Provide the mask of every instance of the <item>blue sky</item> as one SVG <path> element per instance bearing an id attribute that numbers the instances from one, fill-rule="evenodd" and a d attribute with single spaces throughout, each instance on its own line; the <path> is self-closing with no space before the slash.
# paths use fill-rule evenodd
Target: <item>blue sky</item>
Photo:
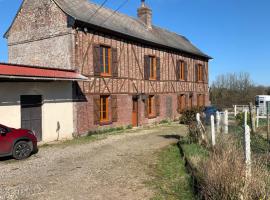
<path id="1" fill-rule="evenodd" d="M 270 1 L 268 0 L 210 0 L 146 0 L 146 2 L 153 10 L 153 22 L 154 24 L 178 33 L 187 37 L 194 44 L 206 53 L 214 58 L 210 63 L 210 81 L 214 80 L 217 75 L 229 72 L 249 72 L 256 84 L 270 85 L 270 64 L 268 60 L 270 57 L 270 26 L 269 22 L 270 16 Z M 9 26 L 22 0 L 0 0 L 0 35 L 3 35 Z M 119 11 L 135 17 L 136 11 L 140 4 L 140 0 L 129 0 L 128 3 Z M 7 47 L 6 40 L 0 37 L 0 61 L 7 61 Z M 106 6 L 114 9 L 124 2 L 124 0 L 108 0 Z M 101 3 L 105 0 L 92 0 L 93 2 Z"/>

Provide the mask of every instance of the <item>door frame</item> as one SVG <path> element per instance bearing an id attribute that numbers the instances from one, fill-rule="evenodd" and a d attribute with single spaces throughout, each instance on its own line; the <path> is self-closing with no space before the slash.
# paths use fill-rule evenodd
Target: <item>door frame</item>
<path id="1" fill-rule="evenodd" d="M 137 95 L 133 95 L 132 98 L 132 126 L 134 126 L 133 121 L 134 106 L 134 102 L 136 102 L 137 105 L 136 110 L 136 126 L 134 127 L 138 127 L 139 125 L 139 96 Z"/>
<path id="2" fill-rule="evenodd" d="M 40 141 L 39 142 L 43 140 L 43 108 L 42 110 L 43 104 L 43 96 L 38 94 L 35 94 L 31 95 L 20 95 L 20 101 L 21 117 L 21 126 L 22 128 L 22 123 L 23 119 L 22 112 L 23 106 L 25 106 L 28 104 L 24 104 L 23 99 L 22 101 L 23 97 L 37 97 L 41 100 L 37 103 L 32 103 L 32 105 L 36 105 L 40 107 L 40 128 L 39 137 L 36 138 Z"/>

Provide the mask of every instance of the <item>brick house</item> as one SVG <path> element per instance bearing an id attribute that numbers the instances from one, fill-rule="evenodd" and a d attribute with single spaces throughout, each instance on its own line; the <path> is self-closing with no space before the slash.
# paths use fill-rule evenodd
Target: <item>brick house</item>
<path id="1" fill-rule="evenodd" d="M 8 40 L 9 58 L 10 63 L 74 70 L 88 78 L 83 81 L 73 81 L 72 87 L 73 95 L 73 132 L 81 134 L 100 127 L 133 125 L 137 126 L 160 121 L 164 119 L 175 119 L 179 117 L 182 110 L 188 107 L 209 105 L 208 80 L 208 63 L 211 58 L 194 46 L 185 37 L 158 27 L 152 24 L 152 11 L 143 0 L 138 12 L 138 18 L 133 18 L 128 16 L 100 6 L 86 0 L 24 0 L 14 20 L 5 36 Z"/>

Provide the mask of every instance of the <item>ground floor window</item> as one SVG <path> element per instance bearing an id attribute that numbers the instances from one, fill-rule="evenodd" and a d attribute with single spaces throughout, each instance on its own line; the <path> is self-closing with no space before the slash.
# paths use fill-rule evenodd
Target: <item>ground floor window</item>
<path id="1" fill-rule="evenodd" d="M 100 96 L 100 121 L 103 122 L 108 122 L 109 120 L 109 96 Z"/>
<path id="2" fill-rule="evenodd" d="M 148 98 L 148 116 L 150 117 L 154 117 L 155 116 L 154 107 L 155 103 L 155 99 L 153 95 L 150 95 Z"/>
<path id="3" fill-rule="evenodd" d="M 182 94 L 178 96 L 178 112 L 181 112 L 186 109 L 186 95 L 184 94 Z"/>
<path id="4" fill-rule="evenodd" d="M 202 94 L 198 94 L 197 99 L 197 106 L 201 107 L 205 105 L 204 95 Z"/>
<path id="5" fill-rule="evenodd" d="M 189 98 L 189 106 L 188 104 L 189 108 L 191 108 L 193 107 L 193 95 L 190 95 Z"/>

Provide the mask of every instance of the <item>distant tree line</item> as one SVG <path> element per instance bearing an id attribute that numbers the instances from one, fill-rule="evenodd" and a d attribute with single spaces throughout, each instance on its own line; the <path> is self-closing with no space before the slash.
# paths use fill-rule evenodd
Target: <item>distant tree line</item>
<path id="1" fill-rule="evenodd" d="M 229 73 L 224 75 L 219 75 L 216 79 L 212 84 L 210 88 L 210 98 L 212 105 L 215 105 L 220 108 L 226 108 L 231 107 L 234 105 L 246 105 L 250 102 L 255 103 L 255 95 L 270 95 L 270 87 L 256 85 L 251 78 L 249 73 L 238 73 L 240 74 L 233 73 Z"/>

